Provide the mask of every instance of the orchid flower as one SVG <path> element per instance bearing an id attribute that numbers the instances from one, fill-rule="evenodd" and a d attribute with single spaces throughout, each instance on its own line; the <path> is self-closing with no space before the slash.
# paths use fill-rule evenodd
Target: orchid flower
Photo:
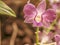
<path id="1" fill-rule="evenodd" d="M 60 45 L 60 35 L 58 34 L 56 34 L 55 37 L 56 45 Z"/>
<path id="2" fill-rule="evenodd" d="M 46 9 L 47 4 L 46 6 L 46 0 L 41 0 L 41 1 L 37 6 L 36 8 L 35 5 L 34 6 L 31 2 L 30 4 L 30 0 L 28 0 L 27 4 L 25 5 L 23 9 L 25 21 L 23 22 L 28 23 L 32 23 L 33 25 L 33 27 L 37 27 L 36 34 L 36 45 L 38 45 L 39 41 L 38 37 L 39 39 L 38 31 L 39 33 L 39 27 L 43 26 L 46 27 L 44 26 L 49 27 L 51 23 L 55 20 L 56 16 L 56 14 L 54 10 L 52 9 Z"/>
<path id="3" fill-rule="evenodd" d="M 43 0 L 38 4 L 37 8 L 35 7 L 36 6 L 31 3 L 30 2 L 25 5 L 23 10 L 24 14 L 25 21 L 23 22 L 28 23 L 32 23 L 34 27 L 47 26 L 48 27 L 49 26 L 51 22 L 53 22 L 56 17 L 55 11 L 52 9 L 47 9 L 46 11 L 46 2 L 47 1 Z"/>
<path id="4" fill-rule="evenodd" d="M 57 13 L 60 13 L 60 0 L 49 0 L 50 4 L 52 5 L 53 9 L 55 9 Z"/>
<path id="5" fill-rule="evenodd" d="M 60 13 L 60 2 L 56 2 L 58 3 L 54 3 L 52 6 L 54 10 L 55 9 L 57 13 Z"/>

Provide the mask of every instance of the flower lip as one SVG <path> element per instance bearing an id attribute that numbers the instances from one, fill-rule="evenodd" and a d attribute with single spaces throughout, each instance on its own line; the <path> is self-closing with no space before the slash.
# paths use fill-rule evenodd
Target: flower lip
<path id="1" fill-rule="evenodd" d="M 36 15 L 35 17 L 35 21 L 38 23 L 41 22 L 41 16 L 40 15 Z"/>

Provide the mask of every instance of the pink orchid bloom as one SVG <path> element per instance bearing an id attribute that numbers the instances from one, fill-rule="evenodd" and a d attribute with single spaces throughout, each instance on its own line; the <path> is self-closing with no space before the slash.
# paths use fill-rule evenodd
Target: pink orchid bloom
<path id="1" fill-rule="evenodd" d="M 56 2 L 58 3 L 54 3 L 52 6 L 54 10 L 55 9 L 57 13 L 60 13 L 60 2 Z"/>
<path id="2" fill-rule="evenodd" d="M 46 2 L 47 1 L 43 0 L 38 4 L 37 8 L 35 7 L 36 6 L 31 3 L 30 2 L 25 5 L 23 11 L 25 15 L 24 14 L 25 21 L 24 22 L 28 23 L 32 23 L 34 27 L 38 27 L 37 26 L 39 27 L 45 25 L 45 26 L 49 26 L 51 22 L 53 22 L 56 17 L 55 11 L 52 9 L 47 9 L 46 11 Z"/>
<path id="3" fill-rule="evenodd" d="M 60 0 L 49 0 L 50 4 L 51 4 L 53 9 L 56 10 L 57 13 L 60 13 Z"/>
<path id="4" fill-rule="evenodd" d="M 60 9 L 60 2 L 55 3 L 53 4 L 53 8 L 58 9 Z"/>
<path id="5" fill-rule="evenodd" d="M 56 45 L 60 45 L 60 35 L 58 34 L 56 34 L 55 37 Z"/>

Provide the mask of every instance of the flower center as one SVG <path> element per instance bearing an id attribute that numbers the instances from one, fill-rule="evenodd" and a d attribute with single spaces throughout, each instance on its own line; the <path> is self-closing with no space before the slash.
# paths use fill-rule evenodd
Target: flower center
<path id="1" fill-rule="evenodd" d="M 41 17 L 42 16 L 38 15 L 35 17 L 35 21 L 39 23 L 41 21 Z"/>

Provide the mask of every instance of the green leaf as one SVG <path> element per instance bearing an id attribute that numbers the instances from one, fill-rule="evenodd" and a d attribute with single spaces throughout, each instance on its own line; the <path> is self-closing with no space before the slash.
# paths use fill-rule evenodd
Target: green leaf
<path id="1" fill-rule="evenodd" d="M 16 15 L 14 11 L 9 7 L 2 1 L 0 1 L 0 15 L 7 15 L 11 16 L 16 17 Z"/>

